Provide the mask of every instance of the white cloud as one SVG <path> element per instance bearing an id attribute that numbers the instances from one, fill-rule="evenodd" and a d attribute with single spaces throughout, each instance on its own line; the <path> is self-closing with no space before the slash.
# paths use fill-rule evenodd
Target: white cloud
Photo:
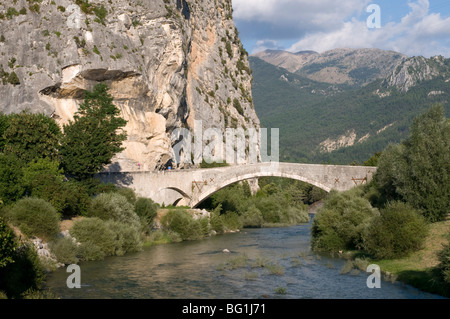
<path id="1" fill-rule="evenodd" d="M 256 52 L 264 48 L 277 48 L 280 40 L 289 39 L 291 43 L 297 39 L 301 39 L 287 50 L 294 52 L 305 50 L 312 50 L 320 52 L 336 48 L 377 48 L 397 51 L 409 55 L 419 55 L 430 56 L 439 54 L 450 57 L 450 18 L 444 18 L 440 15 L 429 11 L 429 0 L 419 0 L 409 1 L 410 12 L 403 17 L 399 22 L 392 22 L 382 25 L 381 29 L 368 29 L 365 19 L 370 15 L 365 10 L 371 0 L 342 0 L 338 2 L 333 0 L 233 0 L 234 17 L 243 30 L 240 35 L 249 34 L 255 39 L 254 43 L 259 40 L 256 45 L 251 51 Z M 383 22 L 383 7 L 380 8 Z"/>
<path id="2" fill-rule="evenodd" d="M 279 41 L 273 40 L 260 40 L 258 41 L 257 41 L 255 46 L 252 51 L 252 54 L 267 50 L 269 49 L 274 50 L 284 50 L 284 47 L 277 42 Z"/>
<path id="3" fill-rule="evenodd" d="M 389 23 L 385 25 L 380 29 L 371 30 L 367 26 L 365 21 L 360 21 L 356 19 L 346 22 L 337 30 L 329 32 L 321 32 L 309 33 L 287 50 L 294 52 L 309 49 L 321 52 L 336 48 L 350 47 L 351 48 L 376 48 L 394 50 L 409 55 L 423 55 L 427 57 L 440 54 L 446 56 L 450 56 L 450 18 L 443 19 L 439 14 L 429 14 L 429 0 L 418 0 L 417 2 L 409 3 L 411 10 L 407 15 L 403 17 L 399 23 Z"/>
<path id="4" fill-rule="evenodd" d="M 359 14 L 370 0 L 341 0 L 337 6 L 335 0 L 317 0 L 313 1 L 309 0 L 233 0 L 234 18 L 243 21 L 249 21 L 266 23 L 270 24 L 272 28 L 278 29 L 281 33 L 287 28 L 292 29 L 296 29 L 301 32 L 308 31 L 317 31 L 330 30 L 340 25 L 342 21 L 354 14 Z"/>

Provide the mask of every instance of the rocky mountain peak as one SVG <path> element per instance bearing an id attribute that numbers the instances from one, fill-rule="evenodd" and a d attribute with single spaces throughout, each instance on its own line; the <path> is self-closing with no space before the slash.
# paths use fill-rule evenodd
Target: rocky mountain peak
<path id="1" fill-rule="evenodd" d="M 387 77 L 392 71 L 406 56 L 396 52 L 370 48 L 359 49 L 343 48 L 339 48 L 320 53 L 309 51 L 301 51 L 297 53 L 292 53 L 284 51 L 266 51 L 255 54 L 254 56 L 276 66 L 284 68 L 293 73 L 296 73 L 315 81 L 336 84 L 365 85 L 375 80 Z"/>

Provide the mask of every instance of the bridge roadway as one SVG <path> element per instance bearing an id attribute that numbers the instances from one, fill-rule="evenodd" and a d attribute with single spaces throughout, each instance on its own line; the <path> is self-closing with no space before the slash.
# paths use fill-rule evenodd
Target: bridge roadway
<path id="1" fill-rule="evenodd" d="M 109 182 L 120 186 L 133 188 L 138 196 L 152 198 L 156 203 L 168 205 L 172 204 L 189 206 L 194 208 L 207 198 L 219 190 L 231 184 L 248 179 L 270 176 L 289 178 L 302 181 L 318 187 L 328 192 L 334 189 L 341 191 L 350 189 L 360 184 L 369 182 L 376 171 L 377 167 L 357 166 L 331 165 L 272 162 L 266 163 L 248 164 L 216 168 L 154 171 L 112 172 L 104 172 L 97 175 L 104 182 Z"/>

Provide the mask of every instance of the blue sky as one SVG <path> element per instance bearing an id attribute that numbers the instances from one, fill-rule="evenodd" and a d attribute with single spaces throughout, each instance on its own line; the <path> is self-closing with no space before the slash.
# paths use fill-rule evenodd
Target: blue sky
<path id="1" fill-rule="evenodd" d="M 253 53 L 266 49 L 281 49 L 295 52 L 305 50 L 312 50 L 323 52 L 331 49 L 347 47 L 358 48 L 377 48 L 396 51 L 410 56 L 421 55 L 428 57 L 436 55 L 443 55 L 450 58 L 450 0 L 329 0 L 232 0 L 234 9 L 234 19 L 247 52 Z M 380 7 L 381 28 L 375 29 L 368 28 L 367 19 L 373 13 L 365 11 L 370 4 L 376 4 Z"/>

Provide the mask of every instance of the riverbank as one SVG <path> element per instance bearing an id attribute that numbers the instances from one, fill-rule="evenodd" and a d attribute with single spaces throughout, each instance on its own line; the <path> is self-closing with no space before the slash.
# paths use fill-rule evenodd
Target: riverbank
<path id="1" fill-rule="evenodd" d="M 438 258 L 438 253 L 448 241 L 447 236 L 450 225 L 450 218 L 444 221 L 433 223 L 429 225 L 429 234 L 427 237 L 423 248 L 403 258 L 387 259 L 380 260 L 371 258 L 360 251 L 356 250 L 339 252 L 339 257 L 343 258 L 348 260 L 347 272 L 354 268 L 364 271 L 369 264 L 375 264 L 379 266 L 384 280 L 393 282 L 397 281 L 411 286 L 425 292 L 436 294 L 445 297 L 450 297 L 450 291 L 443 281 L 439 273 L 438 266 L 440 262 Z"/>
<path id="2" fill-rule="evenodd" d="M 412 286 L 424 291 L 441 295 L 446 297 L 450 297 L 450 292 L 448 286 L 446 287 L 439 278 L 439 274 L 436 267 L 440 264 L 437 256 L 438 252 L 442 250 L 443 246 L 447 241 L 446 236 L 450 227 L 450 219 L 444 221 L 430 224 L 429 234 L 425 241 L 424 248 L 411 254 L 407 257 L 389 260 L 372 260 L 371 262 L 379 265 L 383 272 L 387 272 L 396 276 L 397 280 L 404 283 Z"/>

